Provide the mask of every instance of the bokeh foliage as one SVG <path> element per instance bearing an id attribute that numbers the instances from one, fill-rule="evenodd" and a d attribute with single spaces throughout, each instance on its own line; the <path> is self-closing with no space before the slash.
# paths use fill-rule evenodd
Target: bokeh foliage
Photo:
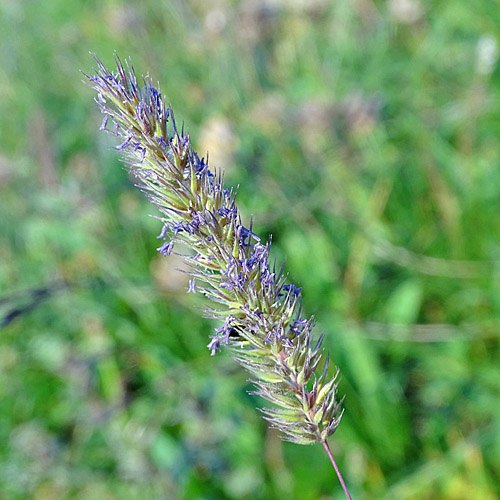
<path id="1" fill-rule="evenodd" d="M 490 500 L 500 497 L 499 337 L 500 327 L 500 145 L 500 70 L 497 64 L 500 16 L 497 2 L 416 1 L 224 0 L 4 2 L 0 3 L 1 60 L 0 73 L 0 314 L 4 324 L 0 334 L 0 497 L 8 499 L 266 499 L 339 499 L 343 496 L 322 448 L 285 445 L 267 428 L 255 406 L 261 402 L 247 395 L 246 376 L 226 354 L 211 358 L 205 346 L 214 325 L 200 317 L 198 297 L 186 296 L 187 278 L 176 270 L 179 263 L 156 254 L 159 223 L 112 151 L 113 139 L 97 131 L 101 121 L 90 90 L 81 84 L 79 70 L 92 71 L 91 50 L 111 66 L 113 50 L 132 58 L 138 73 L 150 72 L 188 127 L 200 154 L 210 151 L 210 163 L 226 168 L 228 184 L 240 184 L 239 205 L 262 237 L 272 233 L 275 259 L 285 259 L 293 282 L 303 287 L 305 311 L 316 316 L 331 355 L 341 370 L 346 413 L 331 443 L 354 499 Z"/>

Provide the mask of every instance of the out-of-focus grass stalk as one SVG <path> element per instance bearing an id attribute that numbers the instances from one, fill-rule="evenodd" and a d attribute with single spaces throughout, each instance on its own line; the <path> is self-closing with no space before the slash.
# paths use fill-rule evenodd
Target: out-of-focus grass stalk
<path id="1" fill-rule="evenodd" d="M 348 499 L 349 494 L 326 441 L 338 427 L 342 412 L 336 395 L 338 370 L 332 377 L 328 374 L 329 356 L 323 357 L 322 337 L 312 343 L 313 320 L 301 317 L 301 289 L 287 282 L 283 270 L 272 269 L 269 264 L 270 242 L 262 243 L 251 227 L 243 226 L 235 201 L 236 192 L 223 186 L 223 172 L 210 172 L 207 164 L 193 149 L 188 134 L 178 128 L 171 109 L 149 77 L 144 77 L 144 85 L 139 85 L 132 65 L 127 63 L 125 68 L 117 57 L 117 73 L 112 73 L 96 58 L 98 68 L 95 75 L 86 76 L 90 85 L 97 93 L 97 101 L 104 116 L 100 130 L 107 130 L 121 139 L 118 149 L 139 181 L 139 185 L 162 214 L 163 229 L 159 237 L 164 241 L 157 251 L 168 256 L 178 244 L 189 250 L 184 256 L 190 267 L 191 279 L 188 292 L 200 292 L 213 302 L 205 309 L 206 315 L 222 321 L 208 345 L 213 355 L 224 346 L 230 350 L 234 359 L 253 375 L 254 393 L 273 403 L 274 407 L 261 410 L 271 426 L 281 431 L 283 439 L 302 444 L 323 443 Z"/>

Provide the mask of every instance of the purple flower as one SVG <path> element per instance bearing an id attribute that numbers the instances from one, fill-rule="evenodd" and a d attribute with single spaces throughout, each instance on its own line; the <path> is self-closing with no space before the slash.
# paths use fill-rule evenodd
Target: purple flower
<path id="1" fill-rule="evenodd" d="M 162 137 L 156 137 L 156 142 L 157 140 L 158 145 L 165 149 L 167 149 L 168 145 L 164 138 Z"/>
<path id="2" fill-rule="evenodd" d="M 239 225 L 237 229 L 237 233 L 240 240 L 242 244 L 246 246 L 250 244 L 250 240 L 253 238 L 254 239 L 258 242 L 260 242 L 260 238 L 254 233 L 250 230 L 246 228 L 242 225 Z"/>
<path id="3" fill-rule="evenodd" d="M 220 338 L 216 337 L 212 337 L 210 342 L 207 346 L 207 347 L 211 352 L 211 356 L 215 356 L 216 351 L 221 351 L 221 347 Z"/>
<path id="4" fill-rule="evenodd" d="M 106 115 L 103 119 L 100 128 L 99 126 L 99 130 L 106 130 L 107 125 L 109 118 L 110 117 Z"/>
<path id="5" fill-rule="evenodd" d="M 302 289 L 302 288 L 297 287 L 293 284 L 288 284 L 283 286 L 283 290 L 287 293 L 289 293 L 295 297 L 299 295 Z"/>
<path id="6" fill-rule="evenodd" d="M 160 233 L 157 237 L 157 239 L 166 239 L 166 234 L 168 230 L 169 229 L 167 224 L 164 224 Z"/>
<path id="7" fill-rule="evenodd" d="M 166 255 L 170 255 L 173 249 L 174 243 L 171 241 L 167 241 L 161 245 L 157 250 L 159 253 L 166 256 Z"/>
<path id="8" fill-rule="evenodd" d="M 226 217 L 232 214 L 236 214 L 236 210 L 234 209 L 230 209 L 224 206 L 222 207 L 216 211 L 217 214 L 222 217 Z"/>
<path id="9" fill-rule="evenodd" d="M 119 146 L 118 144 L 117 149 L 120 151 L 122 151 L 128 147 L 133 137 L 133 136 L 129 135 Z"/>

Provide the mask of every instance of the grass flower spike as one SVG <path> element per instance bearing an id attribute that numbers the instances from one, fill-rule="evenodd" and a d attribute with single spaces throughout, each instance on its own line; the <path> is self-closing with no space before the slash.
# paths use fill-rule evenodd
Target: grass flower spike
<path id="1" fill-rule="evenodd" d="M 211 337 L 208 347 L 212 355 L 224 348 L 229 349 L 235 360 L 251 373 L 256 394 L 271 402 L 274 406 L 263 409 L 264 418 L 280 431 L 284 439 L 302 444 L 321 442 L 328 452 L 346 494 L 350 498 L 328 447 L 327 440 L 337 429 L 341 416 L 340 403 L 336 396 L 338 371 L 332 378 L 328 373 L 329 357 L 322 354 L 322 338 L 312 341 L 313 320 L 301 316 L 301 289 L 288 283 L 283 268 L 276 270 L 269 264 L 270 242 L 263 242 L 254 231 L 251 224 L 247 228 L 243 223 L 236 204 L 236 191 L 223 186 L 223 172 L 209 170 L 207 162 L 194 151 L 188 134 L 177 127 L 172 110 L 148 76 L 139 85 L 131 63 L 124 66 L 116 57 L 117 73 L 112 73 L 97 59 L 98 70 L 94 76 L 86 76 L 97 93 L 97 101 L 104 116 L 101 128 L 120 138 L 118 149 L 139 181 L 139 185 L 160 212 L 163 228 L 159 237 L 163 241 L 157 250 L 167 256 L 180 246 L 190 269 L 191 279 L 188 292 L 204 294 L 212 303 L 205 310 L 207 315 L 218 320 L 220 325 Z"/>

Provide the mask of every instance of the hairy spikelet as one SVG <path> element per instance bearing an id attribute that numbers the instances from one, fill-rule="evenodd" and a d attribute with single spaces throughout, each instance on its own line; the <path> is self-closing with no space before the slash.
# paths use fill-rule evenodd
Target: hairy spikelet
<path id="1" fill-rule="evenodd" d="M 303 444 L 325 441 L 336 430 L 341 416 L 340 403 L 336 398 L 338 372 L 332 377 L 328 376 L 329 357 L 323 360 L 322 338 L 312 343 L 313 320 L 301 317 L 301 289 L 287 283 L 287 275 L 269 266 L 270 241 L 264 244 L 251 227 L 243 226 L 235 201 L 236 192 L 223 186 L 223 172 L 210 171 L 206 161 L 193 150 L 188 134 L 178 128 L 171 109 L 160 92 L 147 76 L 139 86 L 132 64 L 124 65 L 116 58 L 117 72 L 112 73 L 96 58 L 98 68 L 95 75 L 86 76 L 90 85 L 97 93 L 97 102 L 104 116 L 101 127 L 121 139 L 118 149 L 139 181 L 139 185 L 162 215 L 163 228 L 159 237 L 163 242 L 157 251 L 166 255 L 172 253 L 174 245 L 190 249 L 190 253 L 183 255 L 191 268 L 190 292 L 200 292 L 214 303 L 206 309 L 206 315 L 221 321 L 208 346 L 213 355 L 223 346 L 228 348 L 236 361 L 252 374 L 256 394 L 271 402 L 275 407 L 262 409 L 265 419 L 282 432 L 284 439 Z"/>

